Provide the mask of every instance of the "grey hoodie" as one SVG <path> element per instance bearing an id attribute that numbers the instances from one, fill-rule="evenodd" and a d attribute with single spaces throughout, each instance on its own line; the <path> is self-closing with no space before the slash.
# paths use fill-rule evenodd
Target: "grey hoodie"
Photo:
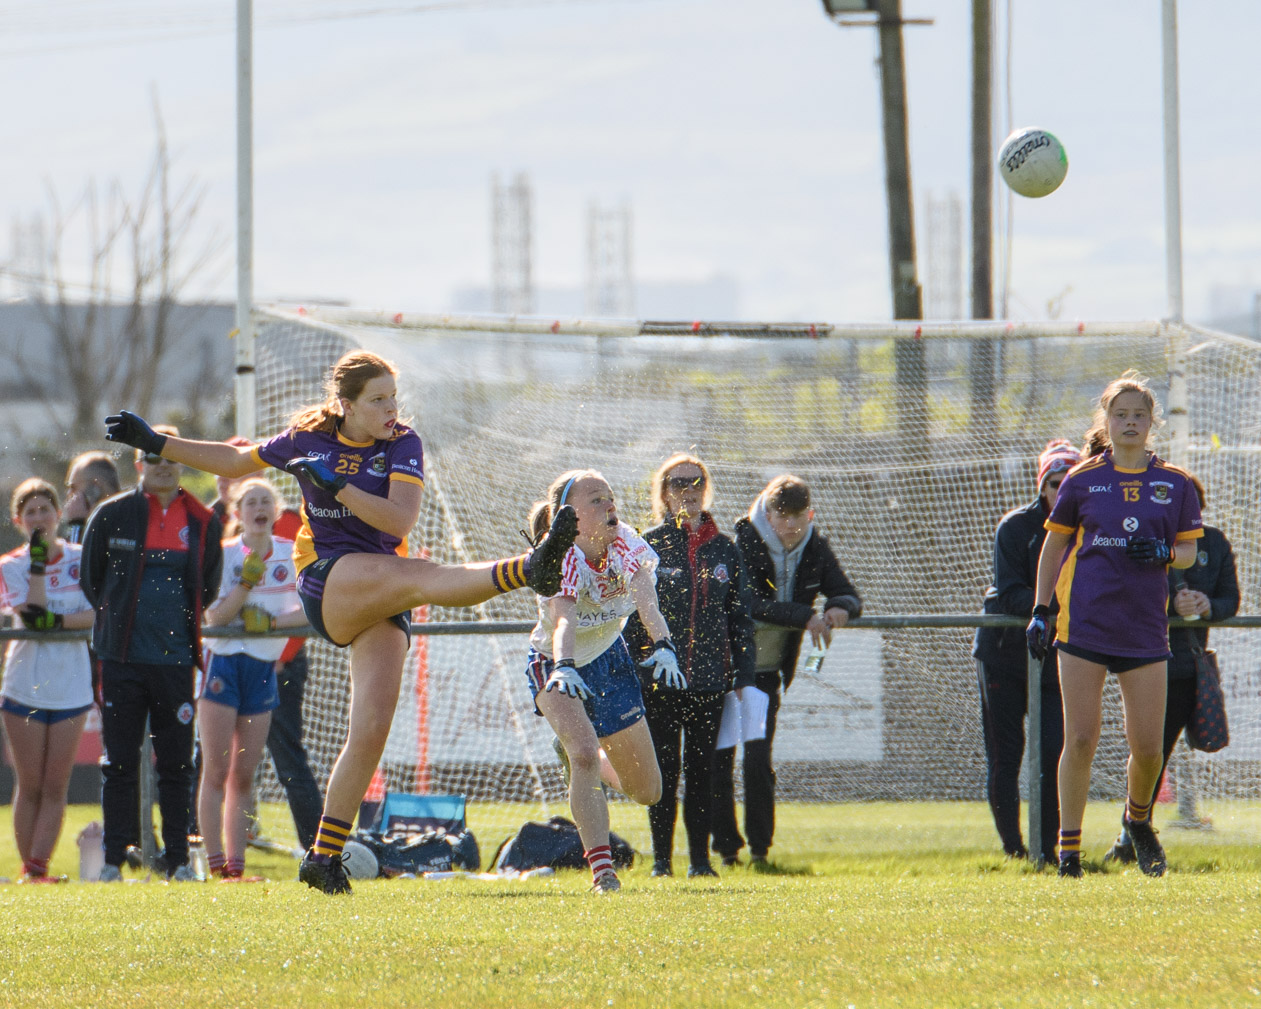
<path id="1" fill-rule="evenodd" d="M 765 543 L 775 569 L 775 588 L 777 601 L 792 601 L 796 572 L 804 549 L 814 533 L 813 521 L 808 525 L 806 534 L 795 548 L 790 551 L 786 550 L 770 523 L 763 494 L 754 503 L 749 512 L 750 521 Z M 755 642 L 758 659 L 757 672 L 777 671 L 787 637 L 798 631 L 785 625 L 755 621 Z"/>

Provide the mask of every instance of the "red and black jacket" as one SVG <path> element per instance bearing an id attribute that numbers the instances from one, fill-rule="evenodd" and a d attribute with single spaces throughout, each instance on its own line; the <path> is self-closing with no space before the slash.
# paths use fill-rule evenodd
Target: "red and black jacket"
<path id="1" fill-rule="evenodd" d="M 734 541 L 721 533 L 707 513 L 693 534 L 670 519 L 643 534 L 658 555 L 657 584 L 658 603 L 676 649 L 679 665 L 688 680 L 689 690 L 700 692 L 721 692 L 755 683 L 754 625 L 746 607 L 744 565 Z M 637 614 L 632 615 L 623 634 L 633 656 L 639 661 L 651 653 L 652 643 Z"/>
<path id="2" fill-rule="evenodd" d="M 150 515 L 148 497 L 139 485 L 102 503 L 92 514 L 84 533 L 80 586 L 96 612 L 93 634 L 93 650 L 97 658 L 121 662 L 127 661 L 134 620 L 143 619 L 136 611 L 144 568 L 144 553 Z M 188 524 L 189 538 L 183 577 L 189 638 L 193 641 L 196 660 L 200 665 L 202 615 L 206 604 L 217 596 L 222 574 L 223 560 L 220 522 L 208 508 L 181 488 Z"/>

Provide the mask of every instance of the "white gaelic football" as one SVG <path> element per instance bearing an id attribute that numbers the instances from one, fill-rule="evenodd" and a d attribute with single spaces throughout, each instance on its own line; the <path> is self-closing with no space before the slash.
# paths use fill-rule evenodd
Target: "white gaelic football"
<path id="1" fill-rule="evenodd" d="M 359 842 L 352 840 L 347 840 L 344 847 L 342 859 L 344 867 L 348 876 L 353 879 L 376 879 L 379 872 L 379 863 L 377 858 L 370 848 Z"/>
<path id="2" fill-rule="evenodd" d="M 1052 134 L 1039 128 L 1023 128 L 1011 133 L 1000 149 L 997 168 L 1000 176 L 1011 189 L 1022 196 L 1034 198 L 1043 197 L 1055 191 L 1064 180 L 1069 165 L 1062 143 Z"/>

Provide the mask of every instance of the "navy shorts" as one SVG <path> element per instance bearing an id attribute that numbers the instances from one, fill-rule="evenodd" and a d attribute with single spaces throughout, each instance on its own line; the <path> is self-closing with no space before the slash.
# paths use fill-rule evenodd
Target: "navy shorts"
<path id="1" fill-rule="evenodd" d="M 631 726 L 646 716 L 639 680 L 624 641 L 619 637 L 612 646 L 589 664 L 579 667 L 578 672 L 592 693 L 583 703 L 598 738 L 605 738 Z M 532 696 L 536 697 L 543 688 L 555 665 L 551 659 L 531 648 L 528 656 L 526 673 Z M 536 714 L 542 714 L 535 705 Z"/>
<path id="2" fill-rule="evenodd" d="M 25 718 L 29 721 L 39 722 L 50 725 L 76 717 L 90 710 L 93 704 L 66 709 L 50 709 L 30 707 L 6 697 L 0 701 L 0 709 L 16 716 Z"/>
<path id="3" fill-rule="evenodd" d="M 1109 672 L 1120 674 L 1144 666 L 1167 661 L 1173 656 L 1169 653 L 1146 657 L 1119 656 L 1098 652 L 1069 644 L 1064 644 L 1057 641 L 1054 646 L 1060 651 L 1106 667 Z"/>
<path id="4" fill-rule="evenodd" d="M 280 705 L 275 669 L 276 662 L 259 659 L 244 653 L 229 655 L 212 655 L 206 675 L 206 682 L 200 698 L 236 709 L 239 714 L 245 716 L 270 712 Z"/>
<path id="5" fill-rule="evenodd" d="M 338 647 L 346 647 L 349 643 L 341 643 L 333 640 L 326 630 L 322 616 L 322 604 L 327 576 L 339 557 L 316 560 L 299 572 L 296 585 L 305 615 L 312 628 L 325 640 Z M 390 616 L 389 620 L 403 631 L 410 646 L 411 630 L 411 616 L 409 610 Z"/>

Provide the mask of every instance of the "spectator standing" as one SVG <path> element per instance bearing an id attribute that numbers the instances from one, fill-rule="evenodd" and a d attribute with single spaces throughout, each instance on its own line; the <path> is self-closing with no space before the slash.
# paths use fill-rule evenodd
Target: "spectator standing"
<path id="1" fill-rule="evenodd" d="M 662 799 L 647 809 L 653 845 L 652 876 L 671 876 L 680 769 L 685 783 L 683 814 L 689 853 L 688 877 L 715 876 L 709 853 L 715 748 L 726 691 L 751 687 L 755 679 L 754 624 L 748 612 L 741 555 L 733 540 L 720 532 L 710 512 L 714 492 L 709 470 L 697 456 L 680 452 L 666 460 L 654 475 L 652 493 L 654 525 L 643 538 L 658 555 L 657 598 L 676 649 L 686 686 L 679 690 L 667 689 L 640 672 L 647 719 L 662 777 Z M 632 615 L 624 633 L 633 655 L 646 659 L 654 643 L 636 613 Z"/>
<path id="2" fill-rule="evenodd" d="M 1208 650 L 1209 623 L 1231 618 L 1239 611 L 1240 599 L 1235 557 L 1230 542 L 1218 528 L 1204 523 L 1194 563 L 1183 571 L 1172 569 L 1169 573 L 1169 615 L 1200 621 L 1196 626 L 1170 629 L 1169 640 L 1172 657 L 1169 661 L 1163 742 L 1163 759 L 1161 775 L 1152 794 L 1152 809 L 1173 750 L 1193 715 L 1196 692 L 1196 653 Z M 1123 829 L 1104 861 L 1134 862 L 1136 856 L 1128 831 Z M 1191 478 L 1202 511 L 1207 505 L 1206 491 L 1201 481 L 1192 474 Z M 1182 789 L 1190 784 L 1179 779 L 1180 807 L 1182 803 Z"/>
<path id="3" fill-rule="evenodd" d="M 1028 654 L 1024 635 L 1020 628 L 981 628 L 975 634 L 973 654 L 977 661 L 981 716 L 987 764 L 986 794 L 1005 854 L 1018 859 L 1028 857 L 1020 826 L 1019 776 L 1025 749 L 1025 722 L 1028 706 Z M 1067 471 L 1081 460 L 1080 453 L 1066 440 L 1052 440 L 1037 459 L 1038 498 L 1006 514 L 997 527 L 994 546 L 994 581 L 984 597 L 984 613 L 1017 616 L 1026 622 L 1032 616 L 1038 561 L 1046 534 L 1045 524 Z M 1063 743 L 1063 716 L 1056 651 L 1049 651 L 1044 660 L 1041 675 L 1041 827 L 1040 850 L 1043 861 L 1055 865 L 1059 823 L 1057 770 Z"/>
<path id="4" fill-rule="evenodd" d="M 179 486 L 181 465 L 140 450 L 135 461 L 140 480 L 136 488 L 103 502 L 94 512 L 85 531 L 80 586 L 96 610 L 92 644 L 100 665 L 100 695 L 104 751 L 102 794 L 105 858 L 102 881 L 119 880 L 127 846 L 139 844 L 139 782 L 141 746 L 147 717 L 155 754 L 164 851 L 158 867 L 176 881 L 194 878 L 187 862 L 193 761 L 194 669 L 201 661 L 201 625 L 203 608 L 218 592 L 222 570 L 221 526 L 212 512 Z M 162 434 L 177 435 L 173 428 L 161 428 Z"/>
<path id="5" fill-rule="evenodd" d="M 786 691 L 793 678 L 803 636 L 808 631 L 815 646 L 830 645 L 832 632 L 862 614 L 862 601 L 826 540 L 815 528 L 808 484 L 789 473 L 773 479 L 736 526 L 736 540 L 744 559 L 750 613 L 755 622 L 756 662 L 755 688 L 764 691 L 769 697 L 765 738 L 744 743 L 745 826 L 752 863 L 764 864 L 773 841 L 775 788 L 772 752 L 781 687 Z M 715 802 L 713 814 L 713 849 L 722 856 L 723 865 L 734 865 L 745 842 L 737 827 L 734 800 L 734 747 L 717 752 L 715 766 Z M 823 613 L 814 611 L 817 597 L 823 596 Z"/>
<path id="6" fill-rule="evenodd" d="M 276 663 L 286 644 L 282 638 L 211 639 L 208 646 L 211 655 L 205 688 L 198 702 L 198 732 L 203 760 L 198 805 L 199 824 L 206 840 L 208 869 L 228 880 L 243 878 L 247 825 L 252 808 L 253 781 L 270 725 L 272 711 L 280 704 L 276 686 Z M 222 627 L 238 624 L 251 633 L 307 623 L 296 591 L 292 541 L 272 537 L 278 506 L 275 492 L 265 479 L 245 480 L 236 490 L 233 512 L 241 534 L 224 542 L 224 567 L 228 576 L 216 602 L 206 610 L 206 624 Z"/>
<path id="7" fill-rule="evenodd" d="M 92 701 L 90 659 L 84 642 L 13 640 L 7 648 L 0 704 L 16 778 L 13 812 L 14 833 L 26 881 L 58 880 L 47 873 L 63 822 L 69 782 L 79 741 Z M 60 517 L 56 490 L 45 481 L 32 478 L 19 485 L 12 498 L 12 520 L 30 542 L 0 559 L 0 606 L 17 616 L 29 630 L 83 629 L 92 626 L 93 612 L 78 585 L 81 548 L 56 536 Z"/>

